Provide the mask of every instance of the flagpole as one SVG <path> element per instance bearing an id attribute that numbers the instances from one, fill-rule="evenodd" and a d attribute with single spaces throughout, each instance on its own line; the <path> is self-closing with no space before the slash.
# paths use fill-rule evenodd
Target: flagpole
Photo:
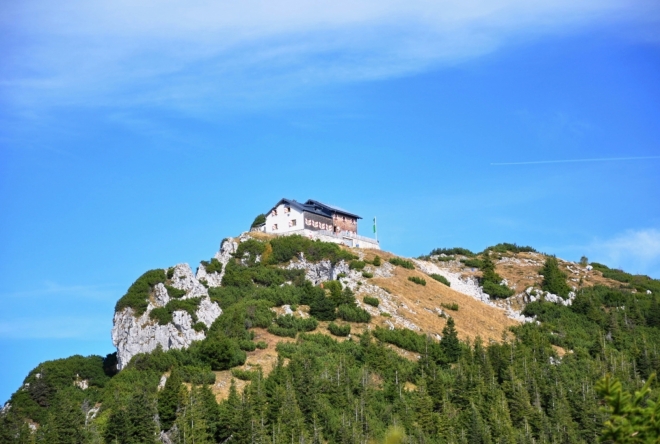
<path id="1" fill-rule="evenodd" d="M 376 217 L 374 217 L 373 222 L 373 230 L 375 237 L 376 241 L 378 241 L 377 228 L 377 224 Z"/>

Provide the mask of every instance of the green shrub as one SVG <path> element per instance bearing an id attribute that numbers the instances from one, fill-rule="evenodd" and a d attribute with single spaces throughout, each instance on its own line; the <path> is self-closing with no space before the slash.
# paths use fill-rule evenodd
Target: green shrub
<path id="1" fill-rule="evenodd" d="M 253 300 L 247 299 L 238 302 L 226 309 L 222 315 L 218 317 L 211 327 L 209 333 L 215 336 L 223 336 L 240 339 L 247 338 L 248 333 L 247 329 L 255 327 L 267 328 L 271 324 L 275 314 L 270 310 L 272 303 L 267 300 Z"/>
<path id="2" fill-rule="evenodd" d="M 298 331 L 296 328 L 289 328 L 281 327 L 275 324 L 268 327 L 268 332 L 274 335 L 282 337 L 288 337 L 295 338 Z"/>
<path id="3" fill-rule="evenodd" d="M 428 341 L 425 335 L 419 334 L 407 329 L 394 329 L 390 330 L 377 327 L 373 333 L 376 338 L 384 342 L 392 344 L 409 351 L 420 353 L 424 353 Z"/>
<path id="4" fill-rule="evenodd" d="M 346 304 L 347 305 L 342 305 L 337 308 L 337 317 L 344 320 L 348 322 L 353 322 L 366 323 L 370 321 L 371 315 L 365 310 L 361 308 L 354 306 Z"/>
<path id="5" fill-rule="evenodd" d="M 297 328 L 298 330 L 303 332 L 307 332 L 315 330 L 318 326 L 318 322 L 315 318 L 311 317 L 309 318 L 298 318 L 297 324 Z"/>
<path id="6" fill-rule="evenodd" d="M 367 272 L 362 272 L 362 276 L 366 278 L 373 278 L 373 273 Z"/>
<path id="7" fill-rule="evenodd" d="M 541 286 L 543 290 L 560 296 L 565 299 L 567 298 L 570 291 L 570 288 L 566 281 L 567 276 L 559 268 L 558 260 L 554 257 L 548 257 L 545 262 L 544 266 L 539 273 L 543 275 L 543 280 Z"/>
<path id="8" fill-rule="evenodd" d="M 391 314 L 390 314 L 386 312 L 380 312 L 380 315 L 384 317 L 391 318 Z"/>
<path id="9" fill-rule="evenodd" d="M 446 309 L 454 311 L 458 311 L 459 309 L 459 305 L 456 303 L 441 303 L 441 306 Z"/>
<path id="10" fill-rule="evenodd" d="M 210 366 L 212 370 L 217 371 L 226 370 L 244 364 L 247 356 L 245 352 L 241 350 L 236 340 L 224 337 L 210 337 L 201 342 L 198 348 L 201 360 L 206 364 Z"/>
<path id="11" fill-rule="evenodd" d="M 149 314 L 150 318 L 157 321 L 161 325 L 165 325 L 173 320 L 172 314 L 176 311 L 185 311 L 189 313 L 194 323 L 197 323 L 197 317 L 196 312 L 198 309 L 202 298 L 192 298 L 188 299 L 175 299 L 171 300 L 163 307 L 158 307 L 152 310 Z"/>
<path id="12" fill-rule="evenodd" d="M 258 341 L 256 344 L 257 348 L 260 349 L 266 349 L 268 345 L 267 344 L 266 342 L 262 341 Z"/>
<path id="13" fill-rule="evenodd" d="M 498 243 L 500 244 L 486 248 L 484 251 L 488 250 L 499 253 L 503 253 L 510 252 L 514 253 L 529 252 L 536 252 L 536 250 L 529 246 L 519 246 L 513 242 L 513 244 L 509 243 Z"/>
<path id="14" fill-rule="evenodd" d="M 470 259 L 462 259 L 459 261 L 465 265 L 465 266 L 473 268 L 481 269 L 483 266 L 483 262 L 480 260 L 476 258 L 472 258 Z"/>
<path id="15" fill-rule="evenodd" d="M 372 261 L 372 264 L 377 267 L 381 265 L 381 259 L 377 254 Z"/>
<path id="16" fill-rule="evenodd" d="M 338 325 L 333 322 L 328 323 L 328 329 L 332 335 L 342 337 L 348 336 L 350 334 L 350 330 L 351 330 L 350 324 L 346 324 L 342 326 Z"/>
<path id="17" fill-rule="evenodd" d="M 480 282 L 483 288 L 483 291 L 493 298 L 506 298 L 513 295 L 515 292 L 506 286 L 500 284 L 502 277 L 495 272 L 495 265 L 490 256 L 490 254 L 487 250 L 483 255 L 481 262 L 482 277 L 480 278 Z"/>
<path id="18" fill-rule="evenodd" d="M 511 289 L 503 285 L 501 285 L 491 281 L 484 281 L 482 287 L 483 287 L 483 291 L 491 297 L 495 298 L 499 298 L 503 299 L 512 296 L 515 292 Z"/>
<path id="19" fill-rule="evenodd" d="M 158 325 L 165 325 L 172 322 L 172 313 L 165 307 L 156 307 L 149 313 L 149 317 L 153 320 L 157 321 Z"/>
<path id="20" fill-rule="evenodd" d="M 168 280 L 170 280 L 172 279 L 174 275 L 175 267 L 168 267 L 166 275 Z"/>
<path id="21" fill-rule="evenodd" d="M 316 296 L 310 304 L 310 315 L 321 321 L 331 321 L 336 319 L 336 304 L 331 298 L 327 297 L 323 293 Z"/>
<path id="22" fill-rule="evenodd" d="M 276 345 L 276 350 L 282 358 L 289 358 L 289 359 L 293 357 L 298 348 L 296 344 L 289 342 L 278 342 Z"/>
<path id="23" fill-rule="evenodd" d="M 447 286 L 449 286 L 451 285 L 449 281 L 443 276 L 439 274 L 430 274 L 430 277 L 437 281 L 442 283 Z"/>
<path id="24" fill-rule="evenodd" d="M 198 322 L 197 322 L 193 325 L 193 329 L 198 332 L 204 331 L 205 332 L 209 331 L 208 330 L 208 328 L 206 324 L 200 321 Z"/>
<path id="25" fill-rule="evenodd" d="M 408 277 L 408 280 L 419 285 L 426 286 L 426 280 L 420 277 L 415 276 L 412 276 Z"/>
<path id="26" fill-rule="evenodd" d="M 258 376 L 258 372 L 256 371 L 251 371 L 235 368 L 231 370 L 232 377 L 233 376 L 238 379 L 246 381 L 251 381 L 257 378 Z"/>
<path id="27" fill-rule="evenodd" d="M 201 261 L 201 263 L 204 267 L 208 274 L 209 273 L 221 273 L 222 271 L 222 263 L 217 260 L 216 258 L 213 258 L 209 260 L 211 261 Z"/>
<path id="28" fill-rule="evenodd" d="M 403 259 L 397 257 L 389 258 L 389 262 L 394 265 L 404 267 L 402 268 L 411 269 L 415 269 L 414 263 L 411 261 Z"/>
<path id="29" fill-rule="evenodd" d="M 455 260 L 455 257 L 453 256 L 439 256 L 438 258 L 437 256 L 437 261 L 442 262 L 449 262 Z"/>
<path id="30" fill-rule="evenodd" d="M 334 264 L 342 260 L 350 261 L 351 260 L 357 258 L 349 252 L 340 248 L 339 244 L 319 241 L 314 241 L 299 235 L 293 235 L 279 237 L 269 240 L 273 251 L 268 261 L 273 264 L 284 263 L 289 261 L 296 257 L 299 253 L 303 253 L 306 259 L 311 262 L 316 262 L 327 259 Z"/>
<path id="31" fill-rule="evenodd" d="M 599 263 L 593 262 L 591 264 L 594 269 L 600 271 L 604 277 L 610 279 L 629 284 L 633 288 L 641 292 L 648 290 L 655 294 L 660 294 L 660 279 L 653 279 L 644 275 L 632 275 L 621 270 L 613 269 Z"/>
<path id="32" fill-rule="evenodd" d="M 266 243 L 255 239 L 250 238 L 244 241 L 239 244 L 235 253 L 234 252 L 234 257 L 238 259 L 243 259 L 247 253 L 249 256 L 248 263 L 254 264 L 257 256 L 259 256 L 263 254 L 266 248 Z"/>
<path id="33" fill-rule="evenodd" d="M 159 283 L 164 283 L 167 278 L 164 269 L 154 269 L 146 272 L 135 281 L 129 288 L 126 294 L 116 302 L 115 312 L 119 312 L 128 307 L 132 308 L 136 317 L 141 315 L 146 311 L 150 294 L 154 286 Z"/>
<path id="34" fill-rule="evenodd" d="M 363 298 L 363 302 L 374 307 L 378 307 L 379 305 L 379 299 L 375 297 L 366 296 Z"/>
<path id="35" fill-rule="evenodd" d="M 210 385 L 215 383 L 216 377 L 215 373 L 209 368 L 202 367 L 196 366 L 187 365 L 180 367 L 177 369 L 182 380 L 185 382 L 197 385 Z"/>
<path id="36" fill-rule="evenodd" d="M 439 255 L 444 254 L 448 256 L 459 255 L 470 257 L 475 256 L 475 253 L 474 253 L 468 249 L 456 247 L 454 248 L 437 248 L 431 251 L 429 255 Z"/>
<path id="37" fill-rule="evenodd" d="M 297 318 L 295 318 L 292 314 L 288 314 L 286 315 L 280 316 L 275 319 L 276 324 L 281 327 L 286 328 L 292 328 L 297 330 Z"/>
<path id="38" fill-rule="evenodd" d="M 171 298 L 175 298 L 177 299 L 182 297 L 185 296 L 186 292 L 185 290 L 178 289 L 169 285 L 165 285 L 168 295 Z"/>
<path id="39" fill-rule="evenodd" d="M 242 265 L 236 261 L 230 260 L 225 267 L 225 272 L 222 281 L 222 286 L 228 287 L 249 288 L 255 287 L 252 278 L 252 272 L 251 268 Z"/>
<path id="40" fill-rule="evenodd" d="M 238 342 L 240 349 L 244 351 L 254 351 L 257 347 L 256 343 L 250 340 L 246 339 L 240 339 Z"/>
<path id="41" fill-rule="evenodd" d="M 316 329 L 318 325 L 318 321 L 312 317 L 308 318 L 297 318 L 290 314 L 288 314 L 276 318 L 275 321 L 278 326 L 287 329 L 294 329 L 297 331 L 301 331 L 305 332 L 312 331 Z"/>
<path id="42" fill-rule="evenodd" d="M 266 215 L 264 214 L 260 214 L 258 215 L 257 215 L 251 225 L 251 229 L 252 228 L 265 224 L 266 220 Z"/>
<path id="43" fill-rule="evenodd" d="M 353 270 L 357 270 L 359 271 L 363 270 L 366 265 L 367 264 L 363 261 L 359 260 L 351 260 L 349 264 L 349 269 Z"/>

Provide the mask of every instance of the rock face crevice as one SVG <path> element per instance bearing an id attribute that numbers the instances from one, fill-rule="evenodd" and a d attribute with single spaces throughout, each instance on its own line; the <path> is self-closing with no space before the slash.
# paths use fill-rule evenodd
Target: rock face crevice
<path id="1" fill-rule="evenodd" d="M 195 331 L 193 318 L 188 312 L 180 310 L 174 311 L 172 315 L 172 322 L 161 326 L 157 321 L 150 318 L 150 313 L 154 308 L 163 307 L 170 301 L 170 297 L 165 286 L 161 283 L 155 285 L 146 311 L 140 317 L 135 317 L 133 309 L 129 307 L 115 313 L 111 335 L 113 343 L 117 350 L 117 366 L 120 370 L 128 364 L 132 357 L 140 353 L 147 353 L 155 350 L 159 345 L 163 350 L 187 348 L 194 341 L 205 339 L 205 331 Z M 222 312 L 218 304 L 209 299 L 207 288 L 194 276 L 189 264 L 178 264 L 174 268 L 170 286 L 187 292 L 181 299 L 202 298 L 195 314 L 199 321 L 209 327 Z"/>

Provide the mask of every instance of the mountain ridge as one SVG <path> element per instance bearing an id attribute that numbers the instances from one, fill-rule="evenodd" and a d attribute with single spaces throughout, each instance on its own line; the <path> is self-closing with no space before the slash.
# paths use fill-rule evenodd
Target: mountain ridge
<path id="1" fill-rule="evenodd" d="M 432 368 L 452 373 L 458 354 L 451 342 L 460 340 L 463 355 L 475 346 L 497 350 L 501 344 L 525 343 L 529 325 L 544 337 L 550 364 L 580 357 L 587 337 L 565 335 L 566 325 L 557 323 L 546 313 L 586 314 L 604 326 L 615 313 L 606 308 L 597 313 L 589 301 L 598 296 L 608 305 L 607 298 L 631 297 L 633 302 L 621 321 L 648 325 L 645 335 L 655 335 L 655 317 L 660 328 L 660 312 L 654 292 L 659 282 L 610 269 L 603 265 L 565 261 L 511 244 L 499 244 L 476 254 L 460 248 L 416 258 L 403 258 L 382 250 L 356 249 L 313 241 L 298 236 L 278 237 L 261 233 L 244 233 L 234 238 L 227 238 L 210 261 L 202 261 L 194 274 L 186 263 L 146 272 L 117 303 L 112 334 L 118 353 L 102 357 L 75 357 L 43 363 L 28 374 L 24 383 L 3 408 L 0 419 L 14 428 L 16 437 L 40 441 L 58 414 L 50 408 L 76 399 L 81 401 L 85 425 L 78 427 L 90 436 L 108 440 L 108 423 L 119 410 L 108 390 L 120 388 L 125 380 L 144 380 L 152 399 L 159 399 L 174 371 L 191 395 L 200 384 L 222 406 L 232 402 L 237 392 L 252 393 L 252 385 L 275 378 L 299 358 L 295 351 L 308 344 L 335 348 L 320 336 L 349 348 L 374 343 L 387 357 L 391 369 L 373 361 L 369 385 L 374 394 L 387 393 L 392 368 L 402 372 L 400 387 L 398 372 L 393 381 L 413 399 L 432 382 L 420 378 Z M 177 429 L 162 429 L 157 420 L 161 443 L 180 439 Z M 551 272 L 564 284 L 566 290 L 548 290 Z M 488 279 L 500 298 L 491 297 L 483 290 Z M 615 341 L 619 333 L 611 326 L 603 341 Z M 642 299 L 649 313 L 639 314 Z"/>

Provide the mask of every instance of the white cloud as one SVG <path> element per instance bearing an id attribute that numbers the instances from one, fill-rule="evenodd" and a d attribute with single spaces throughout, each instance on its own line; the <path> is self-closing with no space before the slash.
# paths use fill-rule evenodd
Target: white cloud
<path id="1" fill-rule="evenodd" d="M 327 83 L 376 79 L 408 74 L 442 64 L 452 64 L 493 51 L 510 41 L 568 32 L 582 27 L 612 22 L 637 24 L 658 18 L 658 2 L 641 0 L 498 0 L 454 0 L 435 2 L 426 0 L 310 1 L 297 0 L 193 1 L 104 1 L 64 0 L 60 2 L 30 0 L 3 5 L 5 35 L 10 36 L 1 47 L 7 65 L 0 73 L 0 86 L 16 105 L 29 108 L 46 104 L 143 105 L 171 106 L 186 109 L 225 106 L 230 103 L 265 102 L 264 98 Z"/>
<path id="2" fill-rule="evenodd" d="M 585 248 L 590 260 L 603 263 L 612 268 L 620 268 L 628 272 L 636 274 L 647 274 L 655 278 L 660 278 L 660 230 L 656 229 L 628 230 L 627 231 L 610 239 L 595 241 Z"/>

